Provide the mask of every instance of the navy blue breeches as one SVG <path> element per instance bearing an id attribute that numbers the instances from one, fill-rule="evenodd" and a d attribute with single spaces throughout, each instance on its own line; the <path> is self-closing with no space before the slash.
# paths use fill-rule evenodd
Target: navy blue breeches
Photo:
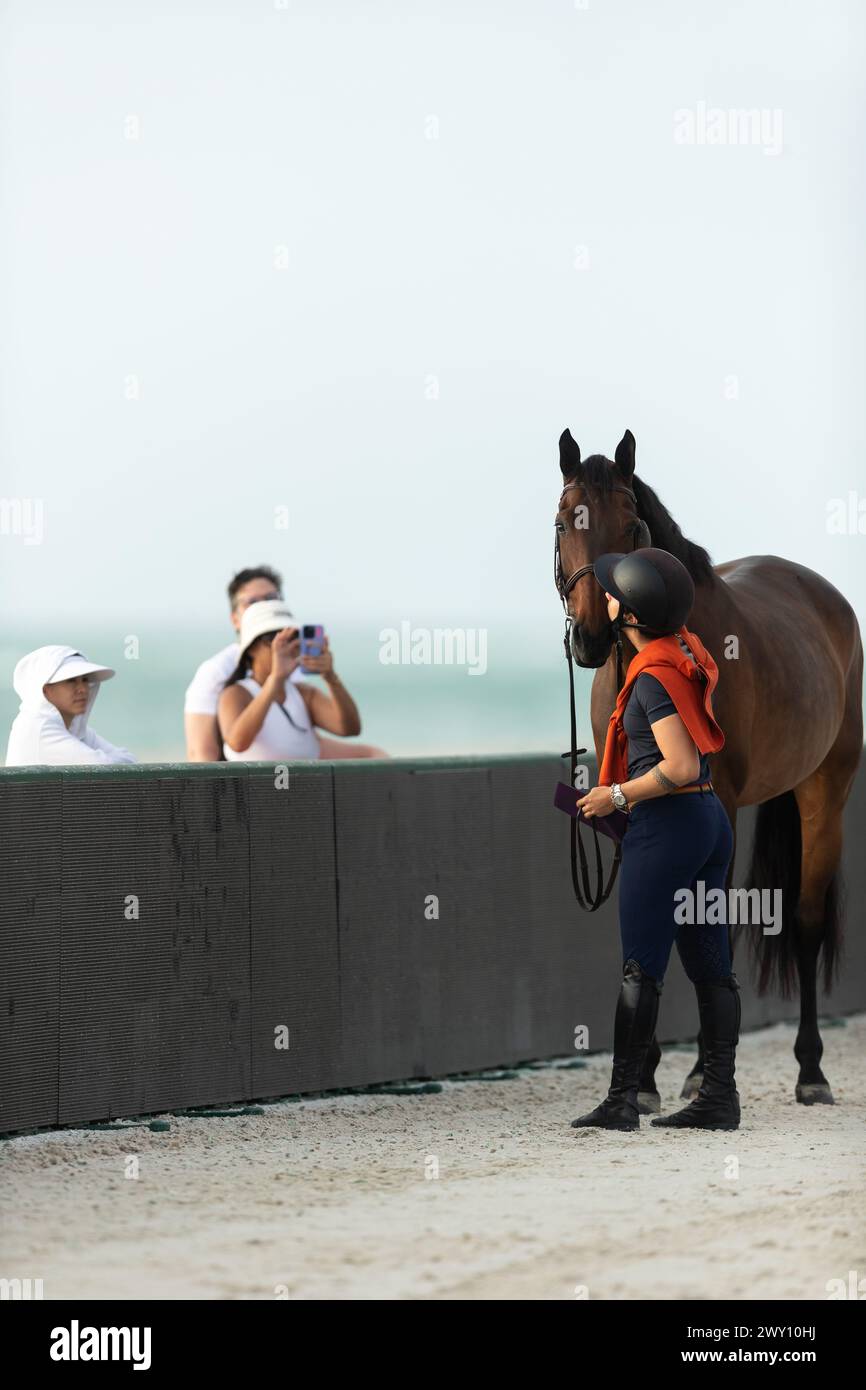
<path id="1" fill-rule="evenodd" d="M 688 889 L 698 895 L 698 882 L 702 880 L 704 896 L 714 889 L 726 889 L 727 871 L 734 847 L 731 825 L 721 802 L 712 790 L 656 798 L 640 803 L 632 810 L 623 843 L 619 898 L 619 914 L 623 961 L 635 959 L 647 974 L 660 981 L 665 975 L 674 941 L 689 979 L 696 982 L 730 976 L 732 970 L 728 937 L 727 910 L 722 908 L 719 923 L 702 923 L 699 904 L 692 923 L 677 921 L 677 890 Z"/>

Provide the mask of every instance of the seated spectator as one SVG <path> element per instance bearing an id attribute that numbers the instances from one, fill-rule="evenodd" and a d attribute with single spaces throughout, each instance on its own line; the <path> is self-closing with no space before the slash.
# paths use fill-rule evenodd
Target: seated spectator
<path id="1" fill-rule="evenodd" d="M 72 647 L 53 645 L 40 648 L 23 657 L 14 668 L 13 685 L 22 702 L 11 728 L 6 757 L 6 766 L 89 764 L 134 764 L 136 759 L 125 749 L 116 747 L 88 728 L 88 722 L 101 682 L 114 677 L 115 671 L 92 663 Z"/>
<path id="2" fill-rule="evenodd" d="M 226 759 L 277 762 L 292 760 L 313 760 L 321 757 L 317 728 L 345 737 L 359 733 L 361 725 L 357 707 L 335 671 L 327 638 L 320 657 L 304 656 L 304 669 L 322 676 L 329 689 L 327 694 L 307 683 L 291 681 L 300 663 L 299 632 L 286 605 L 280 600 L 262 600 L 246 607 L 241 623 L 239 660 L 218 701 L 218 718 Z"/>
<path id="3" fill-rule="evenodd" d="M 184 708 L 184 719 L 188 762 L 218 762 L 223 755 L 217 712 L 220 695 L 238 665 L 239 649 L 236 639 L 199 666 L 186 692 Z M 263 601 L 282 600 L 282 581 L 280 575 L 269 566 L 261 565 L 239 571 L 229 583 L 230 622 L 239 633 L 244 614 L 251 605 Z M 312 755 L 327 759 L 381 757 L 388 756 L 381 750 L 366 744 L 342 743 L 338 739 L 323 737 L 314 729 L 313 734 L 318 741 L 319 753 Z M 289 680 L 296 684 L 304 679 L 296 663 Z"/>

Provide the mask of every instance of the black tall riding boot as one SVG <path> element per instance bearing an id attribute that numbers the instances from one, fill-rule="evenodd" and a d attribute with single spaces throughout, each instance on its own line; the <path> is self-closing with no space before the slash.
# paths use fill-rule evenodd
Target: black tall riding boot
<path id="1" fill-rule="evenodd" d="M 616 1008 L 612 1076 L 608 1096 L 595 1110 L 572 1121 L 572 1127 L 598 1127 L 620 1130 L 640 1129 L 637 1092 L 644 1057 L 654 1034 L 662 985 L 644 972 L 636 961 L 629 959 L 623 967 L 623 976 Z"/>
<path id="2" fill-rule="evenodd" d="M 739 1127 L 740 1117 L 739 1097 L 734 1083 L 735 1059 L 741 1016 L 741 1007 L 738 981 L 733 973 L 730 977 L 695 983 L 704 1048 L 703 1079 L 696 1098 L 682 1110 L 652 1120 L 652 1124 L 662 1127 L 682 1127 L 732 1130 Z"/>

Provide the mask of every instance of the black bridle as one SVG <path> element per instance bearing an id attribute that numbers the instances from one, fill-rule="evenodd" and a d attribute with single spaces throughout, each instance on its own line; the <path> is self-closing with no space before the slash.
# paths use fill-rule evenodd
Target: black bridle
<path id="1" fill-rule="evenodd" d="M 564 580 L 561 559 L 558 524 L 555 539 L 554 574 L 554 581 L 567 615 L 567 598 L 572 589 L 579 580 L 587 574 L 593 572 L 593 563 L 584 565 L 572 573 L 567 580 Z M 633 490 L 625 485 L 615 483 L 610 490 L 625 493 L 634 503 L 637 510 L 637 499 Z M 565 494 L 574 488 L 584 486 L 580 481 L 565 484 L 560 497 L 560 508 Z M 635 518 L 640 523 L 640 517 Z"/>
<path id="2" fill-rule="evenodd" d="M 597 827 L 592 822 L 596 863 L 596 892 L 591 892 L 587 859 L 579 830 L 581 821 L 576 816 L 571 818 L 571 834 L 570 851 L 572 883 L 575 896 L 580 906 L 590 912 L 596 911 L 609 897 L 617 877 L 622 851 L 621 843 L 617 843 L 608 881 L 604 886 L 603 866 Z M 570 784 L 574 789 L 578 755 L 588 752 L 586 748 L 578 748 L 574 683 L 574 663 L 571 641 L 574 620 L 568 609 L 568 595 L 581 578 L 593 572 L 593 564 L 586 564 L 574 571 L 566 581 L 562 573 L 558 521 L 555 539 L 554 580 L 566 614 L 564 643 L 569 677 L 571 749 L 561 756 L 570 758 Z M 616 685 L 618 693 L 622 685 L 622 638 L 617 627 L 616 638 Z M 649 542 L 649 532 L 638 516 L 639 525 L 633 550 Z M 626 493 L 637 506 L 636 494 L 626 485 L 614 484 L 611 490 Z M 565 485 L 560 498 L 560 508 L 566 492 L 583 484 L 576 481 Z M 580 877 L 578 873 L 578 855 L 580 860 Z"/>

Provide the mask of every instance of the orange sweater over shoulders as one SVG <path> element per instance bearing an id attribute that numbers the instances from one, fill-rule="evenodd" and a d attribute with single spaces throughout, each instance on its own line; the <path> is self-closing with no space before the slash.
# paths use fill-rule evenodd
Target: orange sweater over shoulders
<path id="1" fill-rule="evenodd" d="M 602 762 L 599 772 L 599 784 L 607 786 L 627 780 L 628 741 L 623 726 L 623 715 L 635 681 L 640 674 L 648 672 L 658 679 L 674 703 L 681 718 L 700 753 L 716 753 L 724 746 L 725 737 L 713 714 L 712 694 L 717 684 L 719 672 L 716 663 L 697 635 L 682 627 L 677 634 L 652 639 L 632 660 L 609 722 Z M 679 646 L 678 637 L 689 647 L 695 659 L 694 664 Z"/>

